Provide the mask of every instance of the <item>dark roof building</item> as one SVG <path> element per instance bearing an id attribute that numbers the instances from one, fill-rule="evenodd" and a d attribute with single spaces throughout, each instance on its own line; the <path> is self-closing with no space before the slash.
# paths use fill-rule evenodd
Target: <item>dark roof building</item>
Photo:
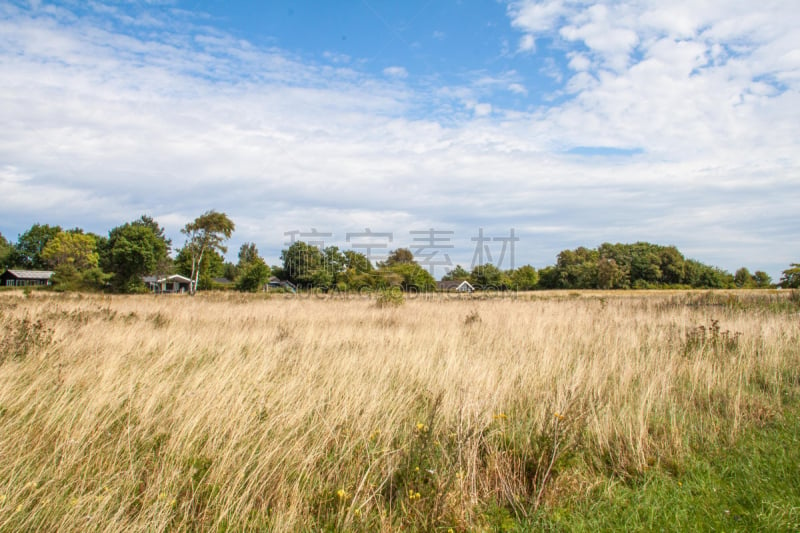
<path id="1" fill-rule="evenodd" d="M 25 270 L 9 269 L 0 276 L 0 284 L 3 286 L 23 286 L 52 285 L 52 281 L 53 271 L 43 271 Z"/>
<path id="2" fill-rule="evenodd" d="M 466 280 L 454 280 L 450 281 L 443 281 L 437 282 L 437 289 L 441 291 L 466 292 L 470 293 L 474 291 L 474 287 Z"/>

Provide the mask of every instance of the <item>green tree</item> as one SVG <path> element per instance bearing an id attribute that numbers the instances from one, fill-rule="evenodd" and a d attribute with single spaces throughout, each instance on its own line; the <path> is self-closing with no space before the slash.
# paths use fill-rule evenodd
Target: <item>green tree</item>
<path id="1" fill-rule="evenodd" d="M 556 266 L 558 270 L 559 284 L 559 288 L 591 289 L 597 287 L 597 280 L 599 252 L 595 250 L 588 249 L 584 247 L 580 247 L 574 250 L 565 250 L 559 253 Z"/>
<path id="2" fill-rule="evenodd" d="M 543 289 L 556 289 L 561 288 L 560 281 L 560 274 L 558 268 L 555 266 L 548 266 L 538 271 L 539 279 L 538 288 Z"/>
<path id="3" fill-rule="evenodd" d="M 367 257 L 362 253 L 351 250 L 345 250 L 342 254 L 344 257 L 344 271 L 339 274 L 337 278 L 337 286 L 346 289 L 354 289 L 358 290 L 367 287 L 375 287 L 377 283 L 376 274 L 374 267 Z"/>
<path id="4" fill-rule="evenodd" d="M 469 280 L 474 287 L 482 290 L 493 289 L 497 290 L 506 287 L 509 283 L 508 278 L 495 266 L 491 264 L 476 265 L 471 272 Z"/>
<path id="5" fill-rule="evenodd" d="M 8 268 L 12 267 L 11 260 L 12 259 L 14 250 L 12 245 L 5 239 L 0 232 L 0 272 Z"/>
<path id="6" fill-rule="evenodd" d="M 243 243 L 240 247 L 238 258 L 238 268 L 244 268 L 250 263 L 256 260 L 260 257 L 258 250 L 255 243 Z"/>
<path id="7" fill-rule="evenodd" d="M 779 285 L 784 288 L 800 288 L 800 263 L 792 263 L 789 269 L 787 269 L 782 272 L 782 276 L 780 280 Z"/>
<path id="8" fill-rule="evenodd" d="M 530 265 L 524 265 L 512 271 L 510 275 L 511 285 L 515 290 L 519 290 L 526 291 L 535 289 L 539 280 L 539 276 L 535 268 Z"/>
<path id="9" fill-rule="evenodd" d="M 63 230 L 58 226 L 40 225 L 36 223 L 27 231 L 19 236 L 15 249 L 15 266 L 32 269 L 44 269 L 47 267 L 46 263 L 41 257 L 41 253 L 49 241 Z"/>
<path id="10" fill-rule="evenodd" d="M 323 254 L 317 246 L 310 245 L 302 241 L 295 241 L 288 249 L 281 251 L 281 259 L 283 263 L 283 274 L 288 280 L 297 285 L 309 287 L 314 285 L 315 279 L 318 280 L 322 277 L 317 272 L 323 268 Z"/>
<path id="11" fill-rule="evenodd" d="M 202 262 L 196 275 L 196 286 L 197 290 L 210 290 L 214 288 L 214 284 L 213 279 L 224 275 L 225 269 L 225 259 L 215 250 L 208 250 L 205 254 Z M 178 250 L 174 263 L 176 272 L 192 279 L 192 256 L 190 250 L 186 247 Z"/>
<path id="12" fill-rule="evenodd" d="M 736 271 L 734 275 L 734 282 L 737 288 L 750 288 L 755 287 L 756 281 L 752 274 L 751 274 L 747 268 L 742 267 Z"/>
<path id="13" fill-rule="evenodd" d="M 116 227 L 109 232 L 107 256 L 109 270 L 113 275 L 112 281 L 116 290 L 123 292 L 140 292 L 144 291 L 142 276 L 152 273 L 167 253 L 166 244 L 149 226 L 133 222 Z"/>
<path id="14" fill-rule="evenodd" d="M 93 236 L 80 233 L 62 231 L 49 240 L 40 255 L 42 261 L 50 267 L 55 269 L 68 265 L 73 267 L 79 271 L 97 267 L 99 257 L 96 249 L 97 245 L 96 240 Z"/>
<path id="15" fill-rule="evenodd" d="M 623 288 L 626 280 L 625 272 L 616 262 L 613 258 L 607 258 L 603 257 L 599 259 L 597 269 L 597 288 L 605 290 Z"/>
<path id="16" fill-rule="evenodd" d="M 236 288 L 241 291 L 250 292 L 255 292 L 263 288 L 270 276 L 270 269 L 261 257 L 257 256 L 243 265 L 236 283 Z"/>
<path id="17" fill-rule="evenodd" d="M 456 267 L 452 269 L 448 272 L 442 277 L 442 281 L 462 281 L 470 279 L 470 273 L 460 265 L 456 265 Z"/>
<path id="18" fill-rule="evenodd" d="M 380 265 L 388 267 L 399 264 L 416 264 L 413 254 L 409 249 L 405 248 L 399 248 L 389 253 L 387 260 Z"/>
<path id="19" fill-rule="evenodd" d="M 165 229 L 158 224 L 152 217 L 142 214 L 140 218 L 133 222 L 134 225 L 142 225 L 150 228 L 158 238 L 164 242 L 168 256 L 172 248 L 172 243 L 171 239 L 167 238 L 165 234 Z"/>
<path id="20" fill-rule="evenodd" d="M 429 291 L 434 290 L 436 286 L 435 280 L 429 272 L 415 262 L 395 262 L 394 264 L 380 268 L 379 273 L 380 279 L 385 286 L 399 286 L 406 291 L 410 290 Z"/>
<path id="21" fill-rule="evenodd" d="M 768 288 L 772 286 L 772 279 L 766 272 L 760 271 L 755 271 L 753 274 L 753 278 L 755 282 L 756 288 Z"/>
<path id="22" fill-rule="evenodd" d="M 230 238 L 236 226 L 226 214 L 212 210 L 206 212 L 185 226 L 181 231 L 186 235 L 187 241 L 184 249 L 190 254 L 192 267 L 190 277 L 192 281 L 190 291 L 192 295 L 196 293 L 200 272 L 205 254 L 212 250 L 224 253 L 228 250 L 223 244 L 226 240 Z"/>
<path id="23" fill-rule="evenodd" d="M 67 232 L 61 232 L 48 241 L 41 254 L 41 259 L 54 270 L 53 282 L 59 290 L 101 289 L 111 276 L 103 272 L 98 266 L 97 240 L 93 234 L 85 234 L 81 231 L 71 230 Z"/>

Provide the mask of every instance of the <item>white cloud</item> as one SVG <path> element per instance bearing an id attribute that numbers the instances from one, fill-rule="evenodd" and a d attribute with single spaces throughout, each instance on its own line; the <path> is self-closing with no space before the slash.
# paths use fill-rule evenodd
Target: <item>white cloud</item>
<path id="1" fill-rule="evenodd" d="M 397 66 L 388 67 L 383 69 L 383 73 L 388 77 L 397 78 L 403 79 L 408 77 L 408 71 L 403 67 Z"/>
<path id="2" fill-rule="evenodd" d="M 289 229 L 333 231 L 335 242 L 345 247 L 343 233 L 367 228 L 396 232 L 395 246 L 410 245 L 409 230 L 439 227 L 455 230 L 468 248 L 477 226 L 498 234 L 516 226 L 523 234 L 517 260 L 544 266 L 564 247 L 641 239 L 687 247 L 695 257 L 731 269 L 745 264 L 777 274 L 800 248 L 795 225 L 800 169 L 800 44 L 790 3 L 738 4 L 728 9 L 725 2 L 678 3 L 671 19 L 660 3 L 610 4 L 594 9 L 582 0 L 513 3 L 513 25 L 523 34 L 558 39 L 571 73 L 562 82 L 557 106 L 505 111 L 493 96 L 536 91 L 518 71 L 478 72 L 461 86 L 398 84 L 393 79 L 408 73 L 399 66 L 371 76 L 330 56 L 321 64 L 309 63 L 281 50 L 257 47 L 217 31 L 174 27 L 127 33 L 61 11 L 35 16 L 12 6 L 0 6 L 0 56 L 4 74 L 0 79 L 0 187 L 3 191 L 0 227 L 9 236 L 38 221 L 103 231 L 147 211 L 165 224 L 177 243 L 181 225 L 211 207 L 228 212 L 241 227 L 234 239 L 254 241 L 273 263 Z M 591 157 L 569 152 L 574 147 L 641 149 L 632 156 Z M 471 248 L 452 258 L 468 265 Z"/>
<path id="3" fill-rule="evenodd" d="M 523 52 L 536 52 L 536 42 L 534 36 L 530 34 L 527 34 L 520 38 L 518 47 L 518 51 Z"/>
<path id="4" fill-rule="evenodd" d="M 476 117 L 482 117 L 490 115 L 492 111 L 492 105 L 488 103 L 479 103 L 474 105 L 473 110 Z"/>
<path id="5" fill-rule="evenodd" d="M 516 94 L 523 95 L 527 95 L 528 91 L 525 87 L 525 86 L 519 83 L 513 83 L 508 86 L 508 90 Z"/>

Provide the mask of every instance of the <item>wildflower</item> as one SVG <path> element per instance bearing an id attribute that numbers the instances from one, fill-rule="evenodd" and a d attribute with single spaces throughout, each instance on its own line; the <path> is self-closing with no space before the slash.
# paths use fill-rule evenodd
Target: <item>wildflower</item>
<path id="1" fill-rule="evenodd" d="M 505 420 L 507 419 L 507 415 L 506 414 L 501 412 L 502 413 L 498 413 L 493 416 L 494 420 Z"/>
<path id="2" fill-rule="evenodd" d="M 4 503 L 6 499 L 6 495 L 4 494 L 0 494 L 0 504 Z"/>
<path id="3" fill-rule="evenodd" d="M 360 509 L 356 509 L 354 512 L 354 515 L 358 518 L 360 518 L 362 513 Z"/>
<path id="4" fill-rule="evenodd" d="M 555 414 L 554 412 L 554 417 L 558 420 L 564 420 L 565 417 L 561 414 L 557 412 Z"/>
<path id="5" fill-rule="evenodd" d="M 171 508 L 175 508 L 177 504 L 177 501 L 174 497 L 170 502 L 170 506 Z"/>
<path id="6" fill-rule="evenodd" d="M 21 504 L 17 506 L 16 511 L 17 512 L 21 512 L 23 508 L 23 507 Z"/>
<path id="7" fill-rule="evenodd" d="M 160 492 L 158 496 L 158 500 L 161 501 L 165 499 L 166 499 L 166 494 L 164 492 Z"/>
<path id="8" fill-rule="evenodd" d="M 370 434 L 369 439 L 371 442 L 375 442 L 377 440 L 381 433 L 379 429 L 376 429 Z"/>
<path id="9" fill-rule="evenodd" d="M 421 469 L 417 466 L 416 468 L 415 466 L 415 472 L 419 472 L 420 470 Z"/>
<path id="10" fill-rule="evenodd" d="M 428 426 L 420 422 L 416 423 L 416 428 L 419 433 L 427 433 L 429 428 L 428 427 Z"/>
<path id="11" fill-rule="evenodd" d="M 339 488 L 336 493 L 339 499 L 343 500 L 349 497 L 349 495 L 343 488 Z"/>

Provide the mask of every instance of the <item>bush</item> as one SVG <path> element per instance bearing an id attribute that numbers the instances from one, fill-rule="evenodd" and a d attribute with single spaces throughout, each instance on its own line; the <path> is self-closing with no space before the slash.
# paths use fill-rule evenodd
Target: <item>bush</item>
<path id="1" fill-rule="evenodd" d="M 393 288 L 385 289 L 378 292 L 376 299 L 376 304 L 379 308 L 390 307 L 397 307 L 403 305 L 405 302 L 405 298 L 402 292 L 399 288 L 395 287 Z"/>

